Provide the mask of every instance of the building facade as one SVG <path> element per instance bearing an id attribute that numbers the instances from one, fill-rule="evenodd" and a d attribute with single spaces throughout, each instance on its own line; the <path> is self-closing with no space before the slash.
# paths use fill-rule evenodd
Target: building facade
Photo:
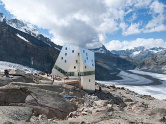
<path id="1" fill-rule="evenodd" d="M 66 46 L 63 46 L 61 51 L 58 57 L 53 69 L 52 70 L 52 74 L 57 75 L 63 76 L 68 75 L 69 77 L 73 77 L 77 78 L 81 80 L 81 87 L 86 90 L 93 91 L 95 90 L 95 63 L 94 52 L 91 51 L 77 46 L 64 45 Z"/>

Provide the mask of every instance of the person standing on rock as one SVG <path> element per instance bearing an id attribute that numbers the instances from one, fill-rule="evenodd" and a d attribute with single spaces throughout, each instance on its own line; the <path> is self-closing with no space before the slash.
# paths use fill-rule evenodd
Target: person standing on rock
<path id="1" fill-rule="evenodd" d="M 48 71 L 46 69 L 46 74 L 48 78 Z"/>
<path id="2" fill-rule="evenodd" d="M 3 76 L 9 77 L 9 72 L 6 68 L 6 70 L 4 70 L 4 75 Z"/>
<path id="3" fill-rule="evenodd" d="M 52 75 L 52 80 L 53 78 L 52 85 L 54 83 L 55 77 L 56 76 Z"/>

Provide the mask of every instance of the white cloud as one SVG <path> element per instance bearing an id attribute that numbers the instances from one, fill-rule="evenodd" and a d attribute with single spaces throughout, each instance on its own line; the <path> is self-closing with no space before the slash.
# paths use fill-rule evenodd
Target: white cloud
<path id="1" fill-rule="evenodd" d="M 140 38 L 135 39 L 137 40 L 129 41 L 122 41 L 122 42 L 117 40 L 113 40 L 108 43 L 104 44 L 108 50 L 120 50 L 131 49 L 135 47 L 144 46 L 146 48 L 161 47 L 162 47 L 166 48 L 166 42 L 165 42 L 161 39 L 154 39 L 152 38 L 148 39 Z"/>
<path id="2" fill-rule="evenodd" d="M 144 32 L 146 33 L 157 32 L 166 31 L 166 26 L 162 24 L 156 26 L 149 28 L 151 29 L 145 29 Z"/>
<path id="3" fill-rule="evenodd" d="M 156 0 L 150 5 L 150 8 L 156 15 L 157 13 L 160 14 L 164 12 L 164 4 Z"/>
<path id="4" fill-rule="evenodd" d="M 53 36 L 52 40 L 56 43 L 62 45 L 66 43 L 70 43 L 76 45 L 84 47 L 95 47 L 100 45 L 106 41 L 106 33 L 112 34 L 121 29 L 122 29 L 122 35 L 126 36 L 129 35 L 143 33 L 159 31 L 165 30 L 165 25 L 163 24 L 165 20 L 163 14 L 165 6 L 157 0 L 80 0 L 82 1 L 76 0 L 48 0 L 50 1 L 42 0 L 1 0 L 4 4 L 6 9 L 17 18 L 27 22 L 29 22 L 39 27 L 40 28 L 49 29 Z M 148 13 L 150 9 L 153 19 L 149 21 L 143 29 L 141 29 L 142 23 L 139 22 L 143 21 L 135 14 L 139 8 L 146 8 Z M 126 21 L 125 17 L 130 15 L 130 21 Z M 137 19 L 139 20 L 136 22 L 132 22 Z"/>
<path id="5" fill-rule="evenodd" d="M 17 18 L 22 20 L 27 21 L 42 28 L 50 29 L 50 31 L 53 35 L 53 39 L 52 40 L 57 43 L 59 39 L 59 41 L 61 45 L 65 43 L 69 43 L 85 47 L 90 43 L 95 44 L 98 42 L 100 43 L 99 34 L 108 32 L 113 33 L 116 29 L 116 22 L 113 21 L 115 20 L 110 20 L 106 19 L 107 17 L 103 18 L 104 15 L 107 15 L 107 9 L 105 3 L 104 3 L 100 0 L 83 1 L 73 0 L 63 0 L 57 1 L 53 0 L 49 0 L 49 2 L 44 0 L 30 0 L 26 1 L 18 0 L 13 1 L 7 0 L 2 0 L 5 5 L 5 8 Z M 107 28 L 103 29 L 104 25 L 109 25 L 110 30 Z"/>
<path id="6" fill-rule="evenodd" d="M 141 30 L 139 28 L 140 24 L 138 23 L 133 23 L 135 24 L 130 23 L 132 24 L 126 29 L 123 28 L 123 33 L 121 34 L 125 36 L 133 34 L 137 34 L 141 33 Z"/>
<path id="7" fill-rule="evenodd" d="M 166 26 L 163 24 L 165 20 L 165 15 L 163 14 L 165 6 L 164 4 L 159 2 L 160 1 L 155 1 L 150 5 L 150 9 L 153 17 L 152 20 L 151 19 L 145 27 L 144 30 L 145 33 L 153 32 L 157 32 L 164 31 L 166 30 Z"/>
<path id="8" fill-rule="evenodd" d="M 148 7 L 150 4 L 152 0 L 137 0 L 137 4 L 136 2 L 135 7 L 139 7 L 137 8 L 144 7 Z"/>

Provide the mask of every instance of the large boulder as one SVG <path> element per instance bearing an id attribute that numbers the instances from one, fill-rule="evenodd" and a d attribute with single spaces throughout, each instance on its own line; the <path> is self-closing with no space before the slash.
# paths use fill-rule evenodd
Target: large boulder
<path id="1" fill-rule="evenodd" d="M 37 116 L 41 114 L 45 114 L 48 118 L 51 118 L 56 117 L 62 119 L 66 118 L 69 113 L 77 109 L 76 105 L 68 100 L 58 93 L 51 91 L 46 90 L 30 86 L 29 87 L 23 86 L 16 86 L 8 85 L 8 86 L 0 88 L 0 105 L 3 106 L 14 105 L 19 106 L 23 106 L 33 108 Z"/>
<path id="2" fill-rule="evenodd" d="M 0 106 L 0 122 L 1 124 L 10 122 L 15 124 L 18 123 L 22 122 L 23 123 L 27 122 L 31 118 L 33 110 L 32 108 L 26 107 L 10 106 Z"/>

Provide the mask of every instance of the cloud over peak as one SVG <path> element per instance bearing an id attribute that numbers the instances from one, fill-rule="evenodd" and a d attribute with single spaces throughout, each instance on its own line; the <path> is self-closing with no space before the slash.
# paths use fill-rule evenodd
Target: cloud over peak
<path id="1" fill-rule="evenodd" d="M 50 1 L 42 0 L 29 0 L 25 1 L 21 0 L 1 0 L 5 6 L 6 10 L 7 10 L 17 18 L 31 23 L 41 28 L 48 29 L 53 36 L 52 40 L 56 43 L 62 45 L 65 43 L 69 43 L 80 46 L 89 48 L 90 47 L 97 47 L 104 43 L 107 39 L 106 34 L 111 34 L 115 33 L 119 30 L 122 30 L 122 35 L 125 36 L 136 34 L 154 32 L 165 31 L 166 27 L 164 23 L 165 21 L 164 15 L 165 5 L 157 0 L 80 0 L 82 1 L 74 0 L 48 0 Z M 152 17 L 152 19 L 145 22 L 140 17 L 135 14 L 142 8 L 146 8 L 146 14 L 150 14 Z"/>
<path id="2" fill-rule="evenodd" d="M 156 39 L 152 38 L 146 39 L 142 38 L 138 38 L 135 40 L 129 41 L 123 40 L 125 41 L 113 40 L 109 42 L 104 44 L 108 50 L 120 50 L 131 49 L 135 47 L 143 46 L 148 49 L 150 48 L 157 47 L 162 47 L 166 48 L 166 42 L 165 42 L 161 39 Z"/>

